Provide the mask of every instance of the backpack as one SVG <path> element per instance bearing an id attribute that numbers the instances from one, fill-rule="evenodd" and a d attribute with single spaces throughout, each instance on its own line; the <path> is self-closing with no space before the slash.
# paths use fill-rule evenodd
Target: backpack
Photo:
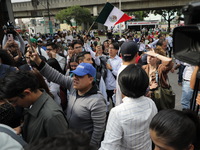
<path id="1" fill-rule="evenodd" d="M 107 76 L 107 70 L 106 66 L 107 58 L 103 56 L 101 56 L 99 57 L 100 61 L 100 66 L 97 66 L 96 68 L 97 72 L 96 75 L 96 79 L 97 85 L 99 85 L 101 77 L 103 77 L 104 80 L 104 82 Z"/>

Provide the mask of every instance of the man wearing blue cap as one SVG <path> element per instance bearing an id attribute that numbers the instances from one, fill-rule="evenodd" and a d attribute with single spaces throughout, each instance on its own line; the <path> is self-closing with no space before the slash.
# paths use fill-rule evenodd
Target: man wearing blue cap
<path id="1" fill-rule="evenodd" d="M 96 73 L 96 69 L 92 65 L 88 63 L 80 63 L 76 69 L 72 72 L 74 73 L 73 80 L 71 77 L 63 75 L 59 73 L 48 65 L 42 61 L 36 53 L 33 53 L 29 55 L 31 59 L 36 62 L 41 73 L 44 76 L 50 81 L 54 82 L 61 85 L 69 90 L 69 98 L 67 107 L 66 112 L 67 119 L 69 124 L 69 128 L 77 129 L 86 131 L 91 137 L 90 143 L 99 146 L 104 132 L 106 119 L 106 105 L 103 96 L 99 91 L 97 87 L 94 82 L 94 78 Z"/>

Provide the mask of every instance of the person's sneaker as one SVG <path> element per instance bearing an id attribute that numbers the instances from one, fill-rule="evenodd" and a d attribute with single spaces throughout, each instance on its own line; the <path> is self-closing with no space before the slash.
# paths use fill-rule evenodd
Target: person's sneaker
<path id="1" fill-rule="evenodd" d="M 180 86 L 182 86 L 182 83 L 180 82 L 177 84 Z"/>

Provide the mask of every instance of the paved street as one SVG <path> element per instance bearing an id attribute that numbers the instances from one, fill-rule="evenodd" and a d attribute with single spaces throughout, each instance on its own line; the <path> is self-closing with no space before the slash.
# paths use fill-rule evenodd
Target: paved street
<path id="1" fill-rule="evenodd" d="M 171 85 L 173 90 L 176 95 L 176 103 L 175 108 L 179 110 L 181 110 L 182 109 L 180 101 L 182 93 L 182 87 L 178 85 L 178 75 L 176 70 L 174 73 L 171 73 L 171 71 L 168 75 L 169 77 L 170 85 Z"/>
<path id="2" fill-rule="evenodd" d="M 178 72 L 176 69 L 174 73 L 169 72 L 168 76 L 169 76 L 170 85 L 171 85 L 173 90 L 176 95 L 176 102 L 175 109 L 181 110 L 182 109 L 180 101 L 182 93 L 182 87 L 178 85 L 178 76 L 177 72 Z M 102 44 L 105 39 L 106 41 L 106 37 L 105 36 L 101 36 L 103 37 L 100 37 L 101 39 Z"/>

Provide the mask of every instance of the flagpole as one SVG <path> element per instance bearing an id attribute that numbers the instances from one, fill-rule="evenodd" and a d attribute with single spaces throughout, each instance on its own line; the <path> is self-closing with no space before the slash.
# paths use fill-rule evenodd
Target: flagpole
<path id="1" fill-rule="evenodd" d="M 119 35 L 121 38 L 122 32 L 121 27 L 121 23 L 118 25 L 120 26 L 119 29 Z M 121 11 L 121 0 L 119 0 L 119 8 Z"/>
<path id="2" fill-rule="evenodd" d="M 93 26 L 95 22 L 94 20 L 91 26 L 90 26 L 88 30 L 86 35 L 88 35 L 88 34 Z"/>

